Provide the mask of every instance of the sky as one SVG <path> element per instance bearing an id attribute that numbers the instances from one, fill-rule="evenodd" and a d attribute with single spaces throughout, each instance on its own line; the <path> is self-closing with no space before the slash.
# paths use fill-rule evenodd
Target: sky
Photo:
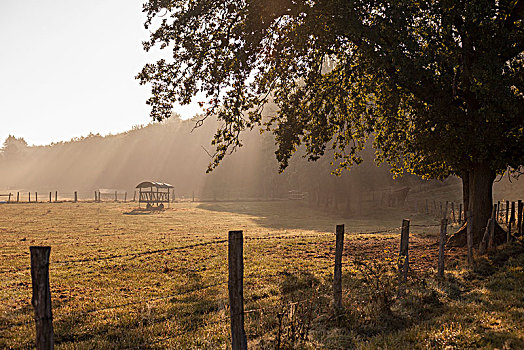
<path id="1" fill-rule="evenodd" d="M 113 134 L 131 129 L 133 125 L 147 124 L 152 121 L 149 115 L 150 108 L 145 104 L 150 92 L 149 86 L 140 86 L 135 77 L 145 63 L 152 62 L 161 57 L 169 58 L 169 51 L 144 52 L 141 42 L 148 38 L 149 32 L 144 27 L 145 15 L 142 11 L 143 0 L 0 0 L 0 145 L 8 135 L 24 138 L 30 145 L 43 145 L 86 135 L 90 133 Z M 175 106 L 174 110 L 184 118 L 190 118 L 199 111 L 196 103 L 189 106 Z"/>

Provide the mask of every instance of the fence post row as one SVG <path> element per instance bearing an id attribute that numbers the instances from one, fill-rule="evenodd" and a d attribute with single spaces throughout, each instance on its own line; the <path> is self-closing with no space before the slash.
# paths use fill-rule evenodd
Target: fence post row
<path id="1" fill-rule="evenodd" d="M 228 284 L 230 309 L 232 350 L 247 350 L 247 339 L 244 328 L 244 312 L 243 289 L 243 231 L 229 231 L 228 244 L 228 253 L 229 275 Z"/>
<path id="2" fill-rule="evenodd" d="M 404 285 L 407 280 L 407 276 L 409 267 L 409 256 L 408 252 L 409 234 L 409 230 L 410 220 L 406 219 L 403 219 L 402 224 L 401 237 L 398 266 L 399 272 L 399 295 L 404 291 Z"/>
<path id="3" fill-rule="evenodd" d="M 444 277 L 444 272 L 445 264 L 444 266 L 445 252 L 445 246 L 447 238 L 447 219 L 442 219 L 441 222 L 441 226 L 439 244 L 438 266 L 438 276 L 440 277 Z"/>
<path id="4" fill-rule="evenodd" d="M 334 307 L 336 315 L 342 308 L 342 259 L 344 240 L 344 225 L 336 225 L 336 241 L 335 254 L 334 277 L 333 287 L 334 299 Z"/>
<path id="5" fill-rule="evenodd" d="M 31 262 L 32 293 L 32 303 L 35 312 L 36 334 L 36 349 L 41 350 L 54 349 L 54 339 L 51 300 L 49 281 L 49 259 L 51 247 L 47 246 L 42 247 L 34 246 L 30 246 Z"/>

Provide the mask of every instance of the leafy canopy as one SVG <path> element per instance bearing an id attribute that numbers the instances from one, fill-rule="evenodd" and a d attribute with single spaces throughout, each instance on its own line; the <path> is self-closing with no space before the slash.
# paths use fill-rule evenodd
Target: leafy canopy
<path id="1" fill-rule="evenodd" d="M 397 173 L 407 171 L 426 177 L 441 178 L 453 173 L 457 174 L 481 162 L 499 172 L 511 167 L 515 169 L 524 163 L 522 148 L 524 144 L 524 95 L 522 1 L 454 0 L 430 1 L 395 0 L 224 0 L 151 0 L 143 6 L 147 15 L 146 28 L 152 29 L 151 38 L 143 44 L 146 51 L 156 45 L 173 52 L 169 59 L 146 65 L 137 77 L 142 84 L 152 83 L 152 97 L 146 102 L 152 106 L 151 116 L 157 121 L 168 117 L 175 102 L 186 104 L 199 92 L 206 96 L 207 115 L 216 115 L 223 123 L 212 141 L 218 150 L 210 168 L 217 166 L 227 152 L 241 145 L 240 133 L 261 124 L 273 132 L 278 146 L 276 156 L 283 170 L 298 146 L 305 146 L 307 158 L 314 160 L 323 155 L 327 148 L 333 148 L 340 169 L 361 161 L 359 154 L 369 137 L 373 137 L 378 161 L 388 161 Z M 278 106 L 275 112 L 265 117 L 263 106 L 271 101 Z"/>

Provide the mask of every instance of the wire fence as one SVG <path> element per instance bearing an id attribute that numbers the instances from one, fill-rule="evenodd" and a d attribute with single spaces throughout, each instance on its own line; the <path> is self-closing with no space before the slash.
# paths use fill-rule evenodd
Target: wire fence
<path id="1" fill-rule="evenodd" d="M 186 296 L 195 294 L 215 288 L 223 288 L 228 284 L 228 280 L 220 280 L 199 286 L 189 286 L 185 290 L 148 297 L 112 305 L 106 305 L 85 310 L 74 310 L 75 317 L 84 317 L 88 315 L 100 313 L 111 310 L 118 310 L 140 305 L 150 304 L 167 300 L 171 300 Z M 111 261 L 126 258 L 135 259 L 141 257 L 147 257 L 169 252 L 197 249 L 208 246 L 219 246 L 229 241 L 225 239 L 216 239 L 210 241 L 159 249 L 132 252 L 85 258 L 53 261 L 49 263 L 50 267 L 82 264 L 103 261 Z M 247 244 L 252 241 L 299 241 L 305 239 L 320 239 L 334 244 L 335 238 L 334 233 L 324 233 L 320 232 L 316 234 L 303 234 L 249 236 L 243 237 Z M 300 267 L 290 270 L 294 266 L 284 265 L 285 271 L 272 272 L 275 269 L 259 270 L 245 274 L 243 278 L 246 286 L 260 286 L 261 281 L 270 281 L 274 278 L 281 278 L 300 271 Z M 404 228 L 403 226 L 393 228 L 373 230 L 360 232 L 353 232 L 352 234 L 368 235 L 400 233 Z M 268 312 L 277 309 L 282 309 L 283 305 L 249 308 L 244 311 L 244 315 L 253 314 L 259 312 Z M 261 296 L 251 293 L 252 295 L 243 300 L 248 303 L 260 302 L 266 299 L 279 297 L 279 295 L 270 294 Z M 33 323 L 33 319 L 25 321 L 14 322 L 4 326 L 0 326 L 0 332 L 4 332 L 16 327 L 26 326 Z M 438 227 L 442 224 L 410 224 L 409 226 L 417 229 Z M 0 274 L 7 274 L 30 270 L 30 267 L 25 267 L 6 270 L 1 270 Z M 176 332 L 166 337 L 159 338 L 147 344 L 156 344 L 176 337 Z M 324 277 L 331 275 L 334 264 L 330 263 L 323 267 Z M 69 320 L 69 315 L 57 315 L 55 322 L 65 322 Z M 223 256 L 219 254 L 211 254 L 198 260 L 205 261 Z M 208 268 L 208 272 L 225 272 L 220 267 Z M 224 322 L 231 319 L 231 315 L 209 322 Z M 328 250 L 327 255 L 316 257 L 328 261 L 332 258 Z M 311 302 L 310 298 L 300 301 L 293 301 L 293 303 Z"/>

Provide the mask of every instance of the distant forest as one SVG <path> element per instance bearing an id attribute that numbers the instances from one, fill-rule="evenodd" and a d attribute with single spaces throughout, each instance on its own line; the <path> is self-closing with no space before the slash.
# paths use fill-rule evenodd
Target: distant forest
<path id="1" fill-rule="evenodd" d="M 182 120 L 176 115 L 164 122 L 135 127 L 127 132 L 115 135 L 103 136 L 91 134 L 85 137 L 43 146 L 28 146 L 23 139 L 12 136 L 5 140 L 0 155 L 0 188 L 12 191 L 56 191 L 68 192 L 79 191 L 82 197 L 91 196 L 94 190 L 102 188 L 129 192 L 131 197 L 135 187 L 140 182 L 146 180 L 165 182 L 175 185 L 176 198 L 191 198 L 194 192 L 197 199 L 208 200 L 260 199 L 288 198 L 291 190 L 318 202 L 344 201 L 349 207 L 348 198 L 353 202 L 360 202 L 366 196 L 377 195 L 394 187 L 419 186 L 423 183 L 439 183 L 435 181 L 427 182 L 410 175 L 393 180 L 387 165 L 376 167 L 372 148 L 368 147 L 363 154 L 364 162 L 339 176 L 330 175 L 335 168 L 330 162 L 333 158 L 328 155 L 315 162 L 309 162 L 300 155 L 300 149 L 284 173 L 279 174 L 274 152 L 276 148 L 272 135 L 254 130 L 243 135 L 244 146 L 226 158 L 220 166 L 211 173 L 205 174 L 213 152 L 210 142 L 217 127 L 216 121 L 208 120 L 200 127 L 194 128 L 197 119 Z"/>

